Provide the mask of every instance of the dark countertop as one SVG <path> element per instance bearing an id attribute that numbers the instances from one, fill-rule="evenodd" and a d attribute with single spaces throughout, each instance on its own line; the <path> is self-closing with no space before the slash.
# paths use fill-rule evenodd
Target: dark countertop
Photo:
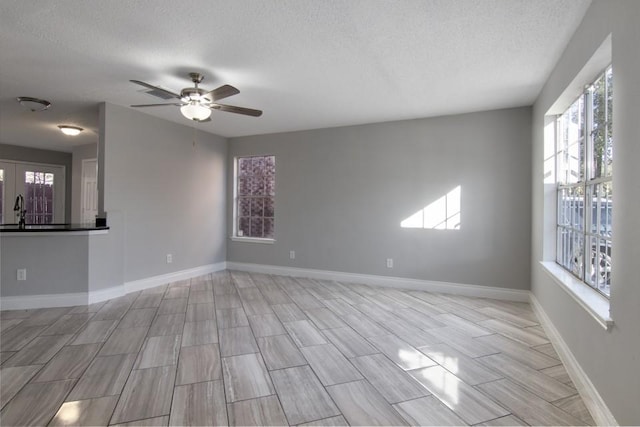
<path id="1" fill-rule="evenodd" d="M 42 224 L 26 225 L 24 229 L 20 229 L 17 224 L 9 224 L 5 225 L 0 225 L 0 233 L 9 233 L 32 232 L 61 232 L 82 231 L 109 230 L 109 226 L 103 226 L 97 227 L 91 224 Z"/>

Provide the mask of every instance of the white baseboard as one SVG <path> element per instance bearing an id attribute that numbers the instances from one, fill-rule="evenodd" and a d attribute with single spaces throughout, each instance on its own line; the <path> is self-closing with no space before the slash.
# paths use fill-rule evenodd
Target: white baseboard
<path id="1" fill-rule="evenodd" d="M 129 293 L 139 291 L 158 286 L 173 282 L 203 275 L 226 269 L 226 262 L 220 262 L 222 263 L 211 264 L 183 270 L 160 275 L 124 283 L 125 293 Z"/>
<path id="2" fill-rule="evenodd" d="M 232 262 L 226 262 L 227 269 L 278 275 L 304 277 L 345 282 L 364 283 L 370 285 L 433 292 L 446 293 L 476 297 L 480 297 L 513 301 L 529 302 L 529 291 L 474 285 L 413 279 L 330 271 L 257 264 Z"/>
<path id="3" fill-rule="evenodd" d="M 88 296 L 86 292 L 79 293 L 49 294 L 14 296 L 7 296 L 0 298 L 0 310 L 16 310 L 42 308 L 64 307 L 88 304 Z"/>
<path id="4" fill-rule="evenodd" d="M 556 351 L 563 363 L 571 379 L 575 385 L 586 406 L 597 425 L 610 426 L 617 426 L 619 425 L 611 412 L 591 381 L 581 367 L 573 355 L 571 351 L 535 296 L 532 292 L 530 295 L 530 303 L 542 326 Z"/>
<path id="5" fill-rule="evenodd" d="M 64 307 L 90 304 L 100 302 L 121 296 L 133 292 L 142 290 L 176 281 L 183 280 L 226 269 L 226 263 L 222 262 L 179 271 L 125 283 L 121 285 L 99 290 L 75 293 L 30 295 L 20 296 L 9 296 L 0 298 L 0 310 L 7 310 L 30 309 L 39 308 Z"/>
<path id="6" fill-rule="evenodd" d="M 97 303 L 122 296 L 126 294 L 125 289 L 123 285 L 118 286 L 110 287 L 109 288 L 91 291 L 89 292 L 88 303 L 90 304 Z"/>

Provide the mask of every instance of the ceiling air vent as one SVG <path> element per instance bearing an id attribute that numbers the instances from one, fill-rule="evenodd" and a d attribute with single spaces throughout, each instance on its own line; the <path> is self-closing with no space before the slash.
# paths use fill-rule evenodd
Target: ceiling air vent
<path id="1" fill-rule="evenodd" d="M 142 91 L 145 93 L 152 96 L 163 99 L 164 100 L 175 99 L 174 97 L 165 92 L 159 90 L 151 89 L 152 90 Z"/>

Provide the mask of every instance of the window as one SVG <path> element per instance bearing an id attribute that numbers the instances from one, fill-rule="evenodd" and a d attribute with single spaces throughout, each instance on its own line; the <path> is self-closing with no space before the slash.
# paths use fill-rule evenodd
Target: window
<path id="1" fill-rule="evenodd" d="M 613 193 L 612 178 L 613 158 L 612 116 L 613 96 L 613 73 L 610 67 L 594 81 L 585 91 L 557 120 L 556 149 L 558 186 L 557 191 L 557 262 L 581 280 L 606 296 L 610 296 L 610 283 L 612 251 L 611 230 Z"/>
<path id="2" fill-rule="evenodd" d="M 274 239 L 274 226 L 275 176 L 275 156 L 262 156 L 238 157 L 236 163 L 235 192 L 236 196 L 235 215 L 235 237 L 244 237 L 270 239 Z"/>

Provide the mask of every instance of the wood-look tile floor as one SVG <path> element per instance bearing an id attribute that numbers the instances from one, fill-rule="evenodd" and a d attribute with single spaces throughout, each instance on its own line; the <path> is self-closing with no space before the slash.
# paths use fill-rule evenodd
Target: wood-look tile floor
<path id="1" fill-rule="evenodd" d="M 595 424 L 528 304 L 326 281 L 227 271 L 136 292 L 113 300 L 88 306 L 0 312 L 0 425 L 495 425 L 591 425 Z"/>

